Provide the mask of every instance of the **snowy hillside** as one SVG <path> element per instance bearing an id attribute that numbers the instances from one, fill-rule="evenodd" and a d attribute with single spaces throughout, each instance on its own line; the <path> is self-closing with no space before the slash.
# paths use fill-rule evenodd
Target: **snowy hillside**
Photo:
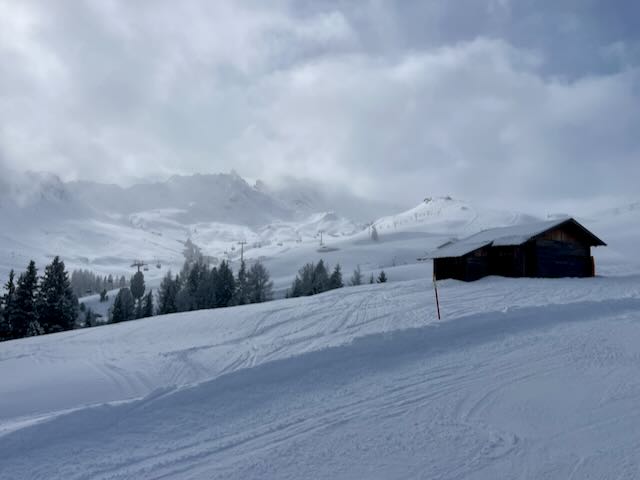
<path id="1" fill-rule="evenodd" d="M 0 277 L 4 278 L 10 268 L 23 269 L 31 257 L 41 265 L 54 255 L 61 255 L 70 268 L 88 268 L 100 273 L 125 273 L 132 260 L 138 258 L 163 265 L 162 271 L 154 271 L 150 275 L 162 276 L 168 268 L 178 268 L 182 261 L 183 242 L 191 237 L 209 256 L 234 260 L 238 241 L 248 241 L 253 247 L 314 241 L 320 230 L 337 237 L 355 233 L 364 227 L 337 213 L 310 209 L 323 207 L 322 196 L 312 204 L 303 205 L 298 202 L 291 186 L 287 199 L 266 190 L 266 186 L 251 186 L 235 173 L 214 175 L 175 176 L 165 182 L 136 185 L 128 188 L 87 182 L 62 183 L 56 176 L 44 174 L 15 174 L 11 183 L 0 189 L 0 221 L 4 227 L 0 233 Z"/>
<path id="2" fill-rule="evenodd" d="M 640 209 L 635 205 L 578 219 L 610 244 L 595 251 L 600 277 L 584 279 L 511 279 L 492 277 L 469 283 L 448 280 L 439 283 L 443 321 L 436 321 L 430 263 L 419 263 L 416 258 L 453 237 L 463 237 L 488 227 L 517 225 L 533 219 L 515 212 L 490 210 L 447 197 L 427 199 L 412 209 L 360 226 L 333 212 L 286 216 L 261 225 L 235 224 L 197 216 L 203 213 L 189 203 L 125 212 L 104 212 L 79 200 L 50 176 L 27 194 L 4 197 L 0 212 L 17 227 L 1 232 L 0 245 L 3 265 L 27 260 L 19 255 L 62 253 L 70 263 L 102 271 L 123 268 L 142 251 L 163 264 L 147 273 L 149 287 L 170 267 L 179 267 L 183 240 L 189 235 L 208 254 L 238 262 L 238 239 L 246 240 L 245 257 L 262 260 L 272 274 L 277 295 L 283 294 L 299 266 L 321 258 L 331 265 L 341 262 L 346 280 L 353 268 L 360 266 L 366 278 L 384 268 L 391 282 L 336 290 L 320 295 L 224 309 L 178 314 L 0 343 L 0 479 L 241 478 L 476 478 L 633 478 L 640 449 L 639 382 L 640 354 L 640 263 L 634 254 Z M 248 193 L 246 208 L 258 208 Z"/>
<path id="3" fill-rule="evenodd" d="M 243 307 L 168 316 L 9 342 L 0 351 L 0 478 L 97 479 L 134 478 L 533 478 L 613 478 L 631 475 L 640 442 L 640 418 L 637 414 L 640 388 L 637 371 L 640 366 L 640 276 L 573 280 L 487 279 L 468 284 L 448 280 L 440 284 L 444 322 L 436 322 L 429 281 L 422 280 L 344 289 L 317 296 Z"/>
<path id="4" fill-rule="evenodd" d="M 518 213 L 482 209 L 465 202 L 448 198 L 427 199 L 414 208 L 392 216 L 382 217 L 374 223 L 379 240 L 372 243 L 366 223 L 355 222 L 331 207 L 339 207 L 354 214 L 374 211 L 386 212 L 388 206 L 372 204 L 365 207 L 363 202 L 343 193 L 332 196 L 314 185 L 290 180 L 277 188 L 270 187 L 261 182 L 251 185 L 235 173 L 214 175 L 175 176 L 167 181 L 123 187 L 85 182 L 62 183 L 56 176 L 41 174 L 16 176 L 10 189 L 5 189 L 0 197 L 0 221 L 6 226 L 0 233 L 0 280 L 4 279 L 11 268 L 21 271 L 32 257 L 41 267 L 55 255 L 60 255 L 70 269 L 79 268 L 89 269 L 101 274 L 126 275 L 132 260 L 140 258 L 159 268 L 152 268 L 146 274 L 150 286 L 156 286 L 169 269 L 178 270 L 183 262 L 182 252 L 184 240 L 191 238 L 210 258 L 238 262 L 240 255 L 239 241 L 243 241 L 247 258 L 263 260 L 275 279 L 277 294 L 282 295 L 300 266 L 307 262 L 325 258 L 330 264 L 341 263 L 347 273 L 360 265 L 367 275 L 383 268 L 395 268 L 393 280 L 419 278 L 424 270 L 416 264 L 416 258 L 443 241 L 455 236 L 462 236 L 487 227 L 511 225 L 530 219 Z"/>

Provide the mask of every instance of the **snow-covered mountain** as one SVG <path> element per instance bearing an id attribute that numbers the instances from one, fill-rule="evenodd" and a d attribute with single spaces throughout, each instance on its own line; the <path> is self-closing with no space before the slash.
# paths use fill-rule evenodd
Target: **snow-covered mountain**
<path id="1" fill-rule="evenodd" d="M 525 223 L 536 219 L 516 211 L 490 209 L 448 197 L 425 198 L 414 207 L 391 215 L 387 214 L 388 206 L 379 206 L 381 214 L 367 213 L 374 222 L 356 222 L 339 210 L 330 210 L 339 199 L 361 213 L 377 206 L 358 207 L 362 200 L 334 197 L 306 182 L 297 185 L 291 180 L 275 189 L 259 181 L 251 184 L 236 174 L 177 176 L 165 181 L 125 187 L 84 182 L 63 183 L 54 175 L 26 174 L 5 184 L 0 192 L 0 220 L 4 228 L 0 232 L 0 282 L 11 267 L 21 271 L 32 257 L 41 266 L 54 255 L 61 255 L 70 268 L 87 268 L 100 273 L 127 274 L 132 260 L 138 258 L 162 266 L 147 273 L 152 285 L 170 268 L 175 271 L 182 263 L 183 242 L 190 237 L 209 257 L 237 261 L 240 255 L 239 241 L 243 241 L 245 258 L 262 260 L 272 273 L 278 293 L 283 294 L 298 268 L 306 262 L 324 259 L 331 264 L 340 263 L 347 273 L 359 265 L 366 275 L 393 267 L 397 279 L 419 278 L 424 271 L 415 259 L 445 241 L 469 235 L 487 228 Z M 617 271 L 630 263 L 624 252 L 631 248 L 627 226 L 640 224 L 640 209 L 634 204 L 624 208 L 604 212 L 582 220 L 611 245 L 595 252 L 607 258 Z M 377 242 L 371 239 L 372 228 L 377 232 Z M 610 273 L 606 266 L 600 273 Z"/>
<path id="2" fill-rule="evenodd" d="M 281 195 L 261 182 L 251 185 L 234 172 L 230 174 L 175 176 L 164 182 L 144 183 L 127 187 L 89 182 L 63 182 L 55 175 L 32 173 L 11 175 L 10 181 L 6 178 L 0 188 L 0 221 L 4 227 L 0 235 L 0 276 L 11 268 L 22 269 L 31 257 L 40 263 L 59 253 L 71 267 L 81 266 L 99 271 L 122 271 L 136 257 L 174 265 L 181 262 L 182 242 L 191 237 L 210 256 L 231 256 L 238 241 L 245 241 L 264 246 L 313 240 L 320 230 L 334 236 L 350 235 L 362 229 L 361 225 L 328 208 L 323 196 L 310 190 L 306 184 L 295 195 L 293 184 L 289 183 L 289 195 Z M 299 198 L 303 191 L 315 198 L 314 202 L 306 203 Z M 351 206 L 359 201 L 352 199 Z"/>
<path id="3" fill-rule="evenodd" d="M 437 319 L 433 300 L 430 263 L 418 263 L 416 257 L 445 240 L 487 228 L 528 222 L 533 218 L 516 212 L 487 209 L 450 197 L 428 198 L 409 210 L 385 216 L 362 228 L 333 212 L 279 218 L 258 226 L 206 220 L 186 203 L 140 210 L 100 211 L 106 204 L 86 204 L 54 178 L 40 177 L 39 189 L 3 194 L 2 213 L 22 222 L 0 233 L 0 255 L 7 260 L 9 251 L 56 252 L 97 271 L 123 267 L 141 251 L 153 258 L 179 262 L 182 239 L 189 235 L 209 253 L 238 259 L 237 238 L 247 240 L 245 257 L 263 259 L 281 293 L 299 265 L 322 258 L 330 264 L 342 263 L 346 280 L 352 268 L 360 266 L 366 278 L 384 268 L 390 282 L 339 289 L 319 295 L 216 310 L 184 313 L 6 342 L 0 352 L 0 478 L 181 478 L 517 478 L 524 474 L 528 478 L 634 478 L 640 442 L 638 369 L 640 365 L 640 267 L 636 250 L 640 216 L 638 203 L 579 219 L 610 245 L 597 251 L 597 268 L 608 276 L 584 279 L 509 279 L 492 277 L 469 283 L 447 280 L 439 282 L 442 320 Z M 285 200 L 271 196 L 266 215 Z M 237 204 L 254 205 L 251 192 Z"/>

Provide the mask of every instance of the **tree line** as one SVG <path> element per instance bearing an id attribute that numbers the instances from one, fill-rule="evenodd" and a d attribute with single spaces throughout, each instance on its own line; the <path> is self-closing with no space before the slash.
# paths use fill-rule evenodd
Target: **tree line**
<path id="1" fill-rule="evenodd" d="M 287 298 L 315 295 L 327 291 L 344 287 L 341 267 L 339 263 L 335 265 L 334 269 L 329 275 L 329 269 L 322 258 L 317 264 L 312 262 L 306 264 L 300 268 L 290 288 L 286 293 Z M 349 285 L 354 286 L 361 285 L 363 281 L 361 269 L 357 266 L 349 280 Z M 385 283 L 388 279 L 383 269 L 376 279 L 372 272 L 369 283 Z"/>
<path id="2" fill-rule="evenodd" d="M 224 261 L 218 266 L 210 267 L 195 245 L 187 242 L 185 252 L 185 263 L 180 273 L 174 276 L 170 270 L 163 279 L 156 298 L 152 289 L 147 291 L 143 272 L 137 271 L 128 282 L 122 277 L 118 281 L 120 288 L 109 311 L 109 319 L 97 323 L 97 315 L 78 301 L 78 296 L 74 291 L 72 279 L 75 273 L 76 286 L 90 284 L 102 287 L 101 301 L 108 300 L 105 285 L 110 285 L 109 276 L 101 277 L 85 270 L 76 270 L 70 277 L 63 262 L 56 256 L 40 277 L 34 261 L 30 262 L 26 270 L 16 278 L 15 271 L 11 271 L 7 282 L 4 286 L 5 292 L 0 298 L 0 341 L 58 332 L 75 328 L 94 326 L 107 323 L 115 323 L 158 315 L 264 302 L 273 299 L 273 285 L 268 271 L 260 261 L 248 265 L 242 261 L 236 275 L 228 262 Z M 295 297 L 312 295 L 344 287 L 341 265 L 337 263 L 332 270 L 321 260 L 317 263 L 308 263 L 300 268 L 286 296 Z M 363 284 L 363 277 L 358 265 L 348 281 L 349 286 Z M 372 273 L 368 283 L 383 283 L 387 281 L 386 273 L 382 270 L 376 278 Z M 81 320 L 80 312 L 84 313 L 84 321 Z"/>
<path id="3" fill-rule="evenodd" d="M 78 299 L 71 286 L 68 273 L 63 262 L 56 256 L 51 263 L 45 267 L 44 276 L 39 276 L 34 260 L 30 262 L 25 272 L 21 273 L 16 280 L 14 270 L 10 272 L 8 282 L 4 285 L 5 293 L 0 300 L 0 340 L 7 340 L 58 332 L 73 329 L 78 315 L 79 306 Z"/>
<path id="4" fill-rule="evenodd" d="M 218 267 L 211 267 L 200 259 L 193 261 L 186 261 L 181 273 L 174 276 L 169 271 L 161 283 L 158 296 L 158 314 L 165 314 L 263 302 L 271 300 L 273 296 L 273 284 L 270 279 L 269 273 L 261 262 L 254 262 L 248 269 L 246 262 L 242 261 L 236 276 L 228 262 L 222 261 Z"/>
<path id="5" fill-rule="evenodd" d="M 79 297 L 96 293 L 106 294 L 106 292 L 115 288 L 123 288 L 129 284 L 123 274 L 120 278 L 115 277 L 111 274 L 103 276 L 97 274 L 89 270 L 83 269 L 75 270 L 71 273 L 70 282 L 74 293 Z"/>

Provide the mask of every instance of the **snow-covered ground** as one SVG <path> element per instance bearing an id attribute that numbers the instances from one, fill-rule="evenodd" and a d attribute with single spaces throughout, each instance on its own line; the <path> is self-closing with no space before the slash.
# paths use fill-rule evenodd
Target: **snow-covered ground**
<path id="1" fill-rule="evenodd" d="M 443 320 L 436 320 L 430 263 L 418 263 L 417 258 L 452 238 L 466 236 L 486 228 L 526 223 L 533 218 L 516 212 L 490 210 L 449 198 L 426 199 L 414 208 L 373 221 L 380 239 L 372 241 L 369 230 L 333 213 L 313 213 L 275 218 L 288 208 L 279 196 L 265 196 L 266 186 L 251 188 L 236 177 L 214 177 L 221 189 L 236 188 L 231 209 L 266 204 L 267 210 L 248 212 L 245 224 L 231 224 L 228 218 L 207 218 L 198 204 L 183 198 L 185 178 L 149 190 L 159 205 L 126 213 L 127 203 L 105 185 L 100 205 L 110 205 L 119 212 L 98 214 L 70 200 L 64 186 L 46 177 L 38 195 L 12 192 L 20 205 L 0 202 L 0 223 L 16 227 L 0 231 L 0 274 L 10 266 L 23 267 L 31 255 L 44 260 L 59 252 L 71 265 L 119 274 L 141 249 L 155 263 L 147 274 L 148 286 L 155 287 L 168 268 L 179 269 L 183 239 L 190 235 L 210 255 L 238 262 L 237 240 L 246 240 L 246 258 L 263 260 L 272 275 L 277 293 L 281 296 L 302 264 L 322 258 L 331 265 L 342 264 L 345 280 L 358 264 L 366 277 L 384 268 L 390 283 L 344 288 L 313 297 L 280 300 L 263 304 L 173 315 L 0 343 L 0 479 L 259 478 L 453 478 L 496 479 L 638 478 L 640 469 L 640 259 L 634 251 L 640 234 L 640 208 L 637 203 L 577 218 L 609 245 L 595 250 L 598 277 L 586 279 L 509 279 L 493 277 L 470 283 L 448 280 L 439 283 Z M 299 197 L 295 189 L 282 197 L 307 209 L 319 205 L 316 196 Z M 208 198 L 203 178 L 195 178 L 200 203 Z M 107 307 L 94 296 L 83 301 L 104 314 Z M 162 204 L 163 191 L 184 203 Z M 95 186 L 80 185 L 80 193 L 87 196 Z M 250 224 L 258 216 L 269 222 Z M 321 229 L 325 248 L 318 244 Z"/>
<path id="2" fill-rule="evenodd" d="M 5 343 L 0 350 L 0 478 L 572 478 L 634 478 L 640 446 L 640 275 L 608 278 L 547 280 L 489 278 L 469 284 L 449 280 L 440 284 L 444 321 L 436 321 L 430 282 L 421 280 L 348 288 L 309 298 L 283 300 L 259 305 L 174 315 Z"/>

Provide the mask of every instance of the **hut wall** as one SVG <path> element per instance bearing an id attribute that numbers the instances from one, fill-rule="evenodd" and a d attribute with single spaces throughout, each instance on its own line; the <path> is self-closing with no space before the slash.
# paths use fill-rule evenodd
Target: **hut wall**
<path id="1" fill-rule="evenodd" d="M 465 281 L 470 281 L 479 279 L 490 274 L 490 266 L 488 249 L 479 249 L 464 256 L 451 258 L 438 258 L 434 259 L 434 273 L 437 280 L 452 278 Z"/>
<path id="2" fill-rule="evenodd" d="M 590 252 L 590 246 L 577 243 L 572 243 L 545 239 L 541 238 L 535 242 L 535 256 L 536 270 L 535 275 L 539 277 L 559 278 L 562 277 L 587 277 L 593 275 L 593 262 Z"/>
<path id="3" fill-rule="evenodd" d="M 490 264 L 489 270 L 491 275 L 496 275 L 508 277 L 520 277 L 526 275 L 526 261 L 524 247 L 520 246 L 506 246 L 504 247 L 492 247 L 489 254 Z"/>

